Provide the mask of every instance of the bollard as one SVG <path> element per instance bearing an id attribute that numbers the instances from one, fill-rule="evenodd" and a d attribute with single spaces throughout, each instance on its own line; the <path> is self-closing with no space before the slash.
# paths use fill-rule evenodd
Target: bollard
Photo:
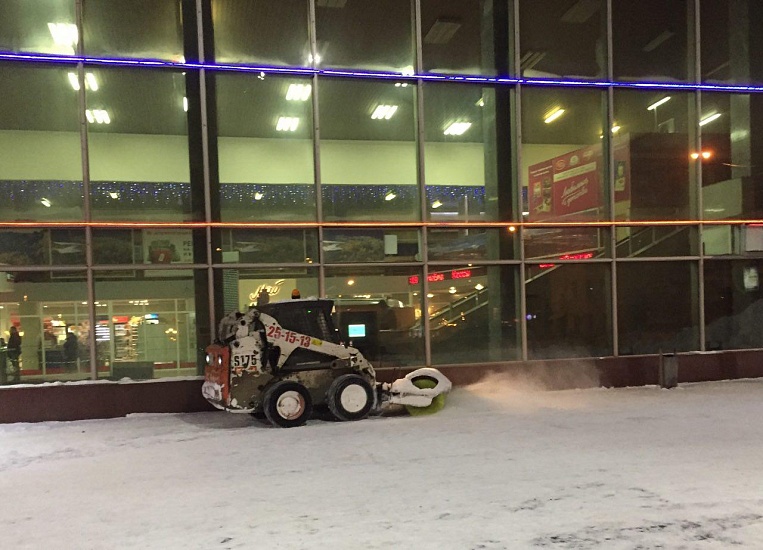
<path id="1" fill-rule="evenodd" d="M 658 375 L 660 387 L 670 389 L 676 387 L 678 382 L 678 362 L 675 354 L 660 354 L 659 371 Z"/>

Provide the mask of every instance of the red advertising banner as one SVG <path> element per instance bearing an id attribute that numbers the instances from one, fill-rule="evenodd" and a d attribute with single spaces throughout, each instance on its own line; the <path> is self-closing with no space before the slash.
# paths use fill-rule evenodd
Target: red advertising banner
<path id="1" fill-rule="evenodd" d="M 602 178 L 603 162 L 601 144 L 584 147 L 530 166 L 528 170 L 528 192 L 529 220 L 534 221 L 541 221 L 565 216 L 594 209 L 603 205 L 602 190 Z M 629 139 L 625 136 L 614 141 L 615 181 L 615 201 L 628 200 L 630 190 Z"/>

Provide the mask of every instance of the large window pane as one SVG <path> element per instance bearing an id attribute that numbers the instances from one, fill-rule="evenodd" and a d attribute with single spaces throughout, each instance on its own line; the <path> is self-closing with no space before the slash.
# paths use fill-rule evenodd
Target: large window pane
<path id="1" fill-rule="evenodd" d="M 526 274 L 528 356 L 532 359 L 542 359 L 568 357 L 591 357 L 612 354 L 611 293 L 611 280 L 609 267 L 605 264 L 542 264 L 539 269 L 529 267 Z"/>
<path id="2" fill-rule="evenodd" d="M 351 341 L 375 367 L 392 367 L 424 364 L 424 343 L 421 319 L 422 304 L 421 285 L 417 278 L 420 274 L 420 269 L 412 267 L 381 267 L 377 268 L 326 268 L 326 296 L 335 300 L 335 321 L 345 341 Z"/>
<path id="3" fill-rule="evenodd" d="M 615 160 L 615 216 L 621 220 L 664 220 L 689 219 L 696 214 L 696 192 L 694 187 L 693 144 L 696 137 L 697 122 L 693 97 L 688 94 L 669 92 L 647 92 L 628 90 L 614 90 L 614 117 L 620 127 L 614 138 Z"/>
<path id="4" fill-rule="evenodd" d="M 419 251 L 420 236 L 418 230 L 399 230 L 380 228 L 364 230 L 326 229 L 323 233 L 323 263 L 399 262 L 420 260 Z"/>
<path id="5" fill-rule="evenodd" d="M 425 71 L 439 73 L 484 74 L 490 75 L 503 72 L 500 68 L 508 65 L 509 33 L 509 2 L 484 2 L 480 0 L 421 0 L 421 12 L 423 63 Z"/>
<path id="6" fill-rule="evenodd" d="M 431 267 L 429 274 L 429 292 L 427 299 L 433 364 L 443 364 L 514 360 L 518 359 L 521 353 L 520 338 L 520 323 L 517 310 L 518 296 L 516 266 L 475 266 L 468 264 L 455 264 L 451 266 Z"/>
<path id="7" fill-rule="evenodd" d="M 283 65 L 310 66 L 310 46 L 308 36 L 308 0 L 251 0 L 244 2 L 237 0 L 212 0 L 212 13 L 215 35 L 215 58 L 218 63 L 261 63 L 271 65 Z"/>
<path id="8" fill-rule="evenodd" d="M 758 28 L 763 12 L 763 4 L 757 0 L 700 0 L 701 36 L 702 82 L 759 83 L 763 81 L 763 44 Z"/>
<path id="9" fill-rule="evenodd" d="M 524 229 L 524 237 L 525 257 L 529 259 L 564 260 L 576 260 L 610 256 L 610 248 L 609 229 L 601 227 L 582 227 L 566 226 L 564 227 L 529 228 Z"/>
<path id="10" fill-rule="evenodd" d="M 95 287 L 97 324 L 95 328 L 98 376 L 117 380 L 126 377 L 134 379 L 146 379 L 173 376 L 191 376 L 197 374 L 197 363 L 196 318 L 194 280 L 191 271 L 181 270 L 152 271 L 135 272 L 130 276 L 113 277 L 108 274 L 97 274 Z"/>
<path id="11" fill-rule="evenodd" d="M 474 228 L 430 229 L 427 233 L 427 247 L 429 259 L 439 261 L 468 261 L 491 260 L 513 259 L 518 245 L 518 232 L 515 226 L 510 226 L 506 229 L 480 229 Z"/>
<path id="12" fill-rule="evenodd" d="M 520 70 L 523 77 L 535 77 L 583 76 L 605 78 L 607 74 L 606 13 L 606 2 L 602 0 L 583 0 L 572 2 L 560 2 L 556 0 L 533 0 L 529 2 L 520 2 L 520 37 L 521 41 L 520 62 Z"/>
<path id="13" fill-rule="evenodd" d="M 180 72 L 89 68 L 85 69 L 97 83 L 97 89 L 91 85 L 87 91 L 87 110 L 92 212 L 94 218 L 102 219 L 169 221 L 192 219 L 188 145 L 186 112 L 184 112 L 185 78 Z"/>
<path id="14" fill-rule="evenodd" d="M 320 79 L 321 139 L 320 146 L 324 220 L 418 220 L 420 207 L 418 199 L 414 108 L 415 86 L 397 86 L 392 82 L 363 82 L 355 80 Z"/>
<path id="15" fill-rule="evenodd" d="M 412 5 L 410 0 L 386 0 L 382 2 L 375 2 L 347 0 L 316 0 L 317 55 L 314 61 L 316 66 L 354 68 L 390 71 L 413 70 L 413 57 Z"/>
<path id="16" fill-rule="evenodd" d="M 693 152 L 692 162 L 702 169 L 702 184 L 703 214 L 705 219 L 744 219 L 759 218 L 763 216 L 763 205 L 760 199 L 760 190 L 763 183 L 756 161 L 761 141 L 760 129 L 756 123 L 763 114 L 763 97 L 759 94 L 733 94 L 703 93 L 701 98 L 702 110 L 700 115 L 701 151 Z"/>
<path id="17" fill-rule="evenodd" d="M 763 296 L 761 292 L 760 275 L 763 265 L 763 261 L 759 259 L 733 261 L 709 261 L 704 264 L 705 310 L 705 344 L 707 350 L 739 349 L 746 348 L 763 348 L 763 333 L 760 329 L 763 324 Z"/>
<path id="18" fill-rule="evenodd" d="M 165 59 L 184 62 L 181 2 L 177 0 L 84 0 L 83 5 L 84 33 L 84 46 L 86 54 L 92 56 L 136 57 L 152 59 Z"/>
<path id="19" fill-rule="evenodd" d="M 75 0 L 39 0 L 30 2 L 29 0 L 4 0 L 0 5 L 0 49 L 7 51 L 22 52 L 32 52 L 73 55 L 79 41 L 75 18 Z"/>
<path id="20" fill-rule="evenodd" d="M 218 146 L 221 193 L 221 217 L 225 221 L 268 220 L 315 220 L 315 206 L 313 146 L 312 135 L 312 81 L 307 79 L 260 77 L 249 75 L 217 75 L 218 126 L 219 132 Z"/>
<path id="21" fill-rule="evenodd" d="M 615 229 L 617 236 L 617 254 L 618 258 L 629 257 L 654 257 L 698 255 L 698 228 L 694 226 L 660 225 L 662 226 L 619 226 Z"/>
<path id="22" fill-rule="evenodd" d="M 699 346 L 698 313 L 698 288 L 696 264 L 685 262 L 629 262 L 617 264 L 617 276 L 619 349 L 621 354 L 626 355 L 697 350 Z"/>
<path id="23" fill-rule="evenodd" d="M 247 229 L 223 230 L 222 243 L 222 260 L 226 263 L 254 263 L 258 264 L 267 263 L 317 263 L 318 256 L 317 233 L 313 230 L 269 230 Z"/>
<path id="24" fill-rule="evenodd" d="M 0 220 L 81 220 L 83 216 L 82 168 L 77 95 L 70 79 L 77 76 L 70 68 L 51 68 L 8 63 L 0 65 L 0 98 L 0 168 L 0 192 L 4 198 L 0 207 Z"/>
<path id="25" fill-rule="evenodd" d="M 0 277 L 0 292 L 3 298 L 0 302 L 0 335 L 3 340 L 0 344 L 0 384 L 11 383 L 33 383 L 60 380 L 75 380 L 90 378 L 88 338 L 90 328 L 88 320 L 87 295 L 84 272 L 51 273 L 19 272 L 15 273 L 1 272 Z M 14 329 L 21 338 L 20 347 L 14 345 L 11 334 Z"/>
<path id="26" fill-rule="evenodd" d="M 616 79 L 629 80 L 645 79 L 654 80 L 679 80 L 684 81 L 694 77 L 690 69 L 694 64 L 693 49 L 689 47 L 694 41 L 692 0 L 652 0 L 637 2 L 630 0 L 612 0 L 613 56 L 614 75 Z"/>
<path id="27" fill-rule="evenodd" d="M 606 162 L 603 154 L 604 96 L 601 91 L 545 88 L 522 88 L 522 163 L 520 167 L 523 194 L 527 195 L 526 221 L 595 221 L 608 219 L 607 178 Z M 621 131 L 615 126 L 612 133 Z"/>
<path id="28" fill-rule="evenodd" d="M 430 219 L 440 221 L 512 220 L 514 196 L 512 187 L 511 150 L 508 130 L 511 94 L 509 90 L 466 85 L 444 84 L 424 84 L 425 124 L 425 175 L 427 199 L 427 214 Z"/>

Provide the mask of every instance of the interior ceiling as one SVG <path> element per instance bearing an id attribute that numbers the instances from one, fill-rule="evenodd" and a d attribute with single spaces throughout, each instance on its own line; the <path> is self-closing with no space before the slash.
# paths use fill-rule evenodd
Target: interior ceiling
<path id="1" fill-rule="evenodd" d="M 413 65 L 410 0 L 319 2 L 315 10 L 320 66 L 394 70 Z M 520 56 L 533 61 L 527 75 L 601 76 L 602 0 L 522 0 L 520 16 Z M 307 66 L 309 50 L 306 0 L 212 0 L 217 61 Z M 184 135 L 187 125 L 183 104 L 185 77 L 178 71 L 87 68 L 97 78 L 99 90 L 87 92 L 88 109 L 107 109 L 112 122 L 108 125 L 90 124 L 91 132 Z M 613 7 L 615 70 L 619 78 L 682 79 L 686 72 L 686 0 L 614 0 Z M 84 0 L 84 45 L 87 55 L 182 59 L 182 20 L 179 0 Z M 321 137 L 328 139 L 383 140 L 414 140 L 415 86 L 395 86 L 395 82 L 323 79 L 319 91 Z M 222 136 L 269 137 L 310 137 L 312 103 L 285 101 L 288 84 L 308 81 L 267 75 L 217 73 L 218 128 Z M 431 37 L 423 42 L 424 69 L 437 72 L 493 73 L 492 15 L 487 0 L 421 0 L 422 34 Z M 42 67 L 7 63 L 0 66 L 0 129 L 77 131 L 77 94 L 67 80 L 71 67 Z M 601 132 L 603 116 L 601 91 L 525 87 L 522 118 L 525 141 L 543 143 L 593 143 Z M 482 141 L 494 116 L 489 91 L 485 108 L 477 105 L 484 92 L 480 85 L 424 84 L 425 139 L 432 141 Z M 0 50 L 58 52 L 47 23 L 74 21 L 74 0 L 1 0 L 0 5 Z M 654 131 L 654 116 L 645 107 L 667 93 L 645 92 L 616 94 L 618 124 L 631 131 Z M 712 37 L 729 34 L 727 0 L 703 0 L 703 31 Z M 708 71 L 728 61 L 727 39 L 716 48 L 707 48 Z M 672 101 L 659 109 L 660 116 L 686 119 L 686 102 Z M 275 132 L 278 116 L 300 117 L 300 124 L 294 133 Z M 372 111 L 379 104 L 399 106 L 391 120 L 371 120 Z M 444 136 L 443 129 L 456 120 L 473 123 L 463 136 Z M 558 105 L 566 109 L 565 115 L 553 124 L 543 124 L 544 115 Z M 428 33 L 439 21 L 440 28 L 456 30 L 437 41 Z M 712 76 L 716 79 L 728 78 L 722 69 Z"/>

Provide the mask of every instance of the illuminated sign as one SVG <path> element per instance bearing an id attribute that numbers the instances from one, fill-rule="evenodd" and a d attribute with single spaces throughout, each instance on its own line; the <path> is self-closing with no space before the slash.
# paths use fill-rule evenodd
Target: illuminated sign
<path id="1" fill-rule="evenodd" d="M 427 277 L 428 282 L 437 282 L 455 279 L 464 279 L 472 277 L 474 273 L 472 269 L 459 269 L 457 270 L 442 272 L 430 273 Z M 420 281 L 420 277 L 417 275 L 413 275 L 408 278 L 409 285 L 417 285 Z"/>

